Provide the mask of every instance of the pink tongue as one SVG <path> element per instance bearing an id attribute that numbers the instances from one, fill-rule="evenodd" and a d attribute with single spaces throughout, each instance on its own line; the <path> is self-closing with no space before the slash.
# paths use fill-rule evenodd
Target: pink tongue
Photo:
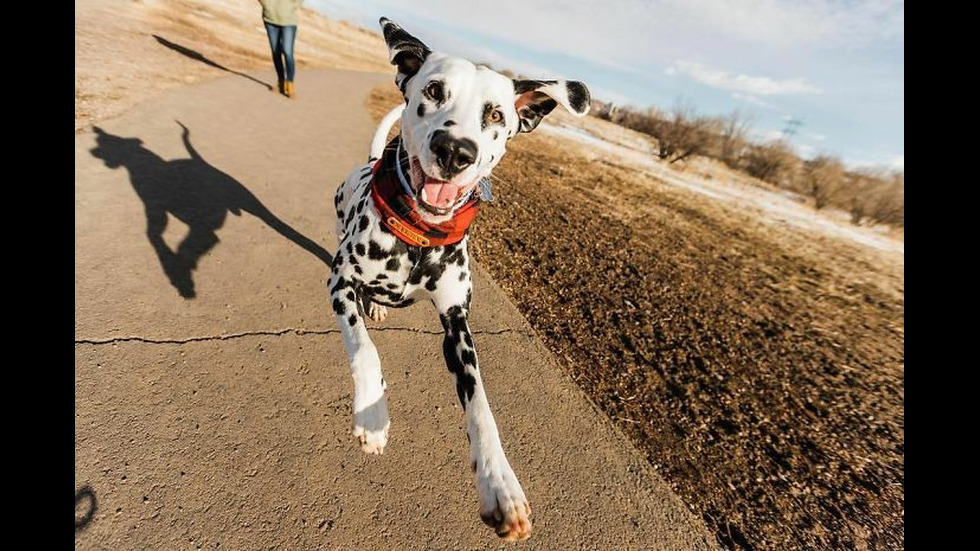
<path id="1" fill-rule="evenodd" d="M 445 208 L 451 206 L 455 201 L 458 195 L 459 187 L 453 184 L 444 182 L 430 182 L 424 184 L 424 188 L 426 201 L 438 208 Z"/>

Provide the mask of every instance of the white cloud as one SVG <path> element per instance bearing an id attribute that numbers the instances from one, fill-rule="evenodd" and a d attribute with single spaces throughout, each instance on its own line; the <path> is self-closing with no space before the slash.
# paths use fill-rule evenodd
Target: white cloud
<path id="1" fill-rule="evenodd" d="M 887 169 L 900 171 L 904 171 L 904 154 L 884 153 L 876 153 L 860 150 L 855 150 L 853 155 L 848 158 L 849 162 L 852 166 L 859 167 L 877 169 Z"/>
<path id="2" fill-rule="evenodd" d="M 830 0 L 787 1 L 773 0 L 740 0 L 736 2 L 729 0 L 664 0 L 660 3 L 660 16 L 672 21 L 691 24 L 743 41 L 777 46 L 792 44 L 814 44 L 825 47 L 904 39 L 904 0 L 861 0 L 850 2 Z"/>
<path id="3" fill-rule="evenodd" d="M 775 79 L 763 76 L 753 76 L 742 74 L 736 74 L 726 71 L 712 68 L 700 63 L 688 61 L 676 61 L 672 66 L 677 73 L 683 74 L 705 85 L 734 92 L 758 96 L 785 95 L 816 94 L 822 93 L 822 90 L 800 77 L 789 79 Z"/>
<path id="4" fill-rule="evenodd" d="M 616 105 L 622 106 L 629 105 L 636 105 L 640 103 L 628 96 L 603 87 L 594 86 L 590 85 L 589 87 L 593 98 L 607 102 L 611 102 Z"/>
<path id="5" fill-rule="evenodd" d="M 819 142 L 823 142 L 827 140 L 827 136 L 825 134 L 817 133 L 807 132 L 803 134 L 808 139 Z"/>
<path id="6" fill-rule="evenodd" d="M 738 92 L 733 92 L 731 95 L 732 98 L 749 104 L 767 109 L 778 109 L 777 106 L 751 94 L 745 94 Z"/>
<path id="7" fill-rule="evenodd" d="M 762 130 L 752 131 L 751 134 L 761 141 L 765 142 L 774 141 L 780 140 L 784 138 L 783 132 L 780 130 L 775 130 L 772 129 L 768 130 Z"/>
<path id="8" fill-rule="evenodd" d="M 375 7 L 378 12 L 404 10 L 444 25 L 467 29 L 488 36 L 513 42 L 532 50 L 574 56 L 621 69 L 635 67 L 638 61 L 649 62 L 677 57 L 686 51 L 697 51 L 710 57 L 709 49 L 725 56 L 735 44 L 822 49 L 904 40 L 904 3 L 900 0 L 811 0 L 790 2 L 775 0 L 608 0 L 600 5 L 596 2 L 497 0 L 491 9 L 470 2 L 457 0 L 356 0 Z"/>

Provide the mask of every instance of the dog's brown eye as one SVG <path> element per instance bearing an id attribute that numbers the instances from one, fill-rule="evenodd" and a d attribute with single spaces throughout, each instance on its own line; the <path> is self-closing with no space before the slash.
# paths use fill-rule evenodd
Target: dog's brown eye
<path id="1" fill-rule="evenodd" d="M 489 113 L 489 119 L 492 124 L 501 124 L 503 121 L 503 113 L 499 109 L 495 109 Z"/>
<path id="2" fill-rule="evenodd" d="M 444 91 L 442 83 L 438 81 L 432 81 L 425 86 L 424 93 L 429 99 L 438 103 L 444 101 Z"/>

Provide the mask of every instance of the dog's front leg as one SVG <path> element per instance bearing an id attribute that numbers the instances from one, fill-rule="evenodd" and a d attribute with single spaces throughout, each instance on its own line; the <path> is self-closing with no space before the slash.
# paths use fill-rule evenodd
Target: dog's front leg
<path id="1" fill-rule="evenodd" d="M 359 305 L 354 277 L 355 273 L 345 262 L 340 252 L 334 262 L 329 284 L 332 307 L 337 317 L 354 382 L 353 418 L 353 433 L 358 439 L 363 451 L 370 454 L 382 454 L 387 441 L 389 418 L 379 357 L 376 348 L 368 334 Z"/>
<path id="2" fill-rule="evenodd" d="M 458 396 L 467 417 L 467 434 L 471 449 L 470 458 L 480 502 L 480 516 L 485 523 L 494 528 L 498 536 L 510 541 L 525 539 L 530 535 L 531 523 L 529 519 L 530 509 L 523 490 L 505 456 L 480 376 L 473 338 L 467 322 L 468 304 L 457 304 L 444 309 L 440 307 L 440 316 L 445 332 L 443 350 L 448 367 L 454 379 Z"/>

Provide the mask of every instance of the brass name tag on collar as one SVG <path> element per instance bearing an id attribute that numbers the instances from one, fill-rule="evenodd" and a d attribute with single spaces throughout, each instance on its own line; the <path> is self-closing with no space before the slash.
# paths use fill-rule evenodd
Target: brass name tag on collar
<path id="1" fill-rule="evenodd" d="M 387 221 L 390 227 L 394 229 L 413 242 L 423 247 L 428 247 L 430 242 L 428 238 L 414 231 L 410 228 L 401 223 L 398 219 L 393 216 L 390 216 Z"/>

